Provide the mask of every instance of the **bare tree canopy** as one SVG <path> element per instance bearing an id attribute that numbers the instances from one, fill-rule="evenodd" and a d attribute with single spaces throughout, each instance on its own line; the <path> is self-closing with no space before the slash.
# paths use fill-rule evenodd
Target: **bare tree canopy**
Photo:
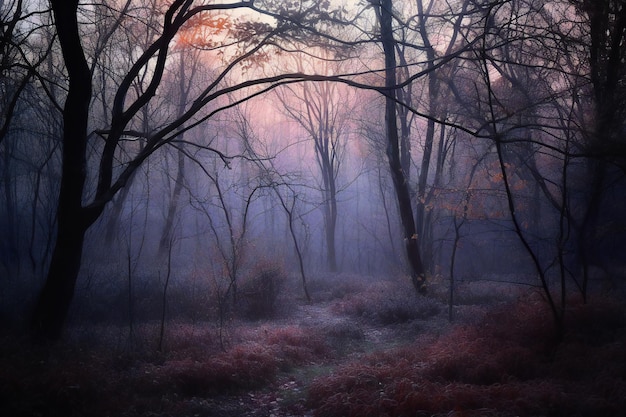
<path id="1" fill-rule="evenodd" d="M 468 279 L 486 274 L 521 271 L 544 294 L 562 336 L 569 293 L 586 296 L 597 268 L 611 275 L 623 267 L 624 221 L 621 215 L 626 167 L 624 78 L 626 9 L 620 0 L 561 0 L 549 3 L 529 0 L 440 1 L 269 1 L 114 0 L 85 4 L 76 0 L 41 2 L 17 0 L 0 2 L 0 242 L 3 285 L 24 298 L 36 340 L 57 340 L 61 336 L 87 265 L 105 265 L 124 252 L 129 299 L 133 299 L 130 264 L 147 258 L 168 259 L 168 284 L 172 265 L 186 256 L 210 259 L 220 300 L 237 305 L 238 286 L 248 266 L 265 258 L 281 258 L 300 274 L 306 295 L 309 271 L 407 274 L 416 292 L 425 293 L 430 284 L 445 282 L 453 300 L 455 277 L 461 269 Z"/>

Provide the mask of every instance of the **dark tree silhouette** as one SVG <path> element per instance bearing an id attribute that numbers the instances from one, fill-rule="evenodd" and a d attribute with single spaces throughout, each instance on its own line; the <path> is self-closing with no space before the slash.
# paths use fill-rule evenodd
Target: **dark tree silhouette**
<path id="1" fill-rule="evenodd" d="M 91 83 L 90 70 L 82 48 L 77 17 L 78 1 L 51 0 L 57 33 L 69 79 L 69 87 L 63 111 L 63 132 L 62 171 L 57 216 L 57 235 L 46 282 L 40 295 L 32 320 L 36 338 L 54 339 L 59 337 L 74 293 L 74 289 L 80 266 L 85 233 L 96 218 L 86 216 L 82 204 L 82 199 L 86 175 L 86 159 L 87 127 L 91 97 Z"/>
<path id="2" fill-rule="evenodd" d="M 408 183 L 401 160 L 400 145 L 397 121 L 396 96 L 397 83 L 396 72 L 395 41 L 393 35 L 393 17 L 391 0 L 381 0 L 377 12 L 379 18 L 381 38 L 385 59 L 385 121 L 387 141 L 387 147 L 386 152 L 396 194 L 404 236 L 405 249 L 411 269 L 411 278 L 414 288 L 419 292 L 424 292 L 426 287 L 424 266 L 421 257 Z"/>
<path id="3" fill-rule="evenodd" d="M 81 263 L 84 239 L 87 231 L 100 217 L 105 207 L 131 180 L 135 172 L 155 151 L 169 144 L 183 132 L 198 125 L 218 112 L 236 105 L 283 83 L 300 81 L 306 78 L 303 74 L 281 74 L 265 77 L 255 77 L 233 84 L 223 82 L 229 73 L 241 67 L 248 68 L 262 62 L 268 49 L 277 45 L 270 41 L 279 36 L 289 36 L 291 30 L 300 33 L 318 22 L 323 14 L 320 6 L 313 3 L 306 21 L 298 13 L 279 7 L 273 11 L 262 10 L 250 1 L 194 6 L 192 1 L 177 0 L 168 5 L 162 16 L 161 31 L 132 64 L 118 86 L 112 104 L 109 128 L 97 132 L 104 140 L 97 169 L 93 169 L 97 180 L 96 188 L 87 193 L 85 187 L 88 169 L 87 154 L 88 135 L 87 131 L 92 95 L 91 73 L 81 41 L 78 1 L 51 0 L 54 21 L 69 81 L 68 90 L 63 112 L 64 129 L 62 139 L 62 172 L 58 202 L 56 239 L 46 281 L 40 294 L 32 318 L 33 337 L 38 340 L 54 340 L 60 338 L 72 299 Z M 157 95 L 171 52 L 172 42 L 181 31 L 191 25 L 204 22 L 203 12 L 244 9 L 292 23 L 274 26 L 260 22 L 237 22 L 229 33 L 236 38 L 231 41 L 239 47 L 238 51 L 208 85 L 199 92 L 184 111 L 154 131 L 146 132 L 133 130 L 133 122 L 138 113 Z M 142 138 L 143 146 L 121 163 L 115 159 L 117 152 L 127 137 Z M 146 87 L 133 96 L 130 91 L 137 79 L 143 79 Z M 221 152 L 207 145 L 196 145 L 226 158 Z M 217 105 L 209 114 L 200 114 L 210 103 Z M 82 201 L 87 195 L 93 196 L 89 202 Z M 238 93 L 239 97 L 229 100 L 225 99 Z"/>

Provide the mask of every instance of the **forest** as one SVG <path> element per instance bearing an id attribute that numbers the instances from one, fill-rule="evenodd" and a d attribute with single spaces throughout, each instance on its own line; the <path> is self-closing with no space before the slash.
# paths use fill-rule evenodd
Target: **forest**
<path id="1" fill-rule="evenodd" d="M 0 0 L 0 416 L 398 417 L 623 416 L 626 408 L 626 4 L 621 0 L 219 0 Z"/>

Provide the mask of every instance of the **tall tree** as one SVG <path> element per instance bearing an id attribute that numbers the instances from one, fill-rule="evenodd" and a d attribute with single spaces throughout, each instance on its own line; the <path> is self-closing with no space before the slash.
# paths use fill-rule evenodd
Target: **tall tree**
<path id="1" fill-rule="evenodd" d="M 589 267 L 595 248 L 603 237 L 599 231 L 605 228 L 601 227 L 603 204 L 610 184 L 615 182 L 613 166 L 619 167 L 622 178 L 626 172 L 626 140 L 624 135 L 626 112 L 626 88 L 623 81 L 626 75 L 626 5 L 622 0 L 570 0 L 577 8 L 584 18 L 588 29 L 585 34 L 589 71 L 589 77 L 592 87 L 593 116 L 586 152 L 589 156 L 588 164 L 587 203 L 582 222 L 579 240 L 579 252 L 583 267 L 583 284 L 586 288 L 589 277 Z"/>
<path id="2" fill-rule="evenodd" d="M 4 268 L 7 277 L 19 275 L 20 267 L 23 261 L 20 251 L 20 246 L 24 246 L 27 234 L 20 226 L 19 208 L 22 203 L 18 189 L 20 182 L 19 177 L 24 177 L 23 169 L 31 170 L 30 163 L 39 166 L 34 170 L 41 172 L 41 162 L 28 158 L 29 153 L 41 156 L 26 149 L 31 139 L 38 137 L 35 133 L 40 127 L 37 118 L 48 109 L 46 95 L 52 93 L 38 89 L 37 83 L 45 77 L 41 75 L 52 50 L 54 42 L 48 40 L 46 22 L 35 19 L 22 0 L 0 1 L 0 202 L 0 212 L 3 218 L 0 222 L 0 266 Z M 36 211 L 37 197 L 32 198 L 32 208 Z"/>
<path id="3" fill-rule="evenodd" d="M 323 14 L 322 5 L 311 3 L 306 19 L 296 10 L 262 10 L 254 2 L 244 1 L 221 4 L 196 4 L 188 0 L 176 0 L 162 7 L 160 31 L 146 48 L 139 52 L 117 87 L 112 103 L 109 127 L 96 131 L 103 139 L 102 145 L 97 147 L 99 162 L 97 168 L 90 164 L 94 157 L 87 159 L 88 127 L 92 89 L 91 73 L 81 41 L 81 27 L 78 20 L 79 1 L 51 0 L 56 29 L 69 81 L 63 113 L 64 121 L 61 182 L 58 203 L 56 241 L 47 277 L 31 319 L 35 338 L 53 340 L 60 337 L 73 295 L 80 267 L 85 234 L 114 196 L 128 184 L 136 170 L 157 150 L 170 143 L 185 130 L 193 128 L 220 111 L 235 105 L 285 82 L 304 79 L 302 74 L 281 74 L 261 78 L 250 69 L 265 60 L 276 45 L 269 41 L 277 36 L 300 34 L 308 27 L 307 18 L 318 22 Z M 219 65 L 220 71 L 190 102 L 182 114 L 167 119 L 153 131 L 136 131 L 137 116 L 145 106 L 159 94 L 165 70 L 169 63 L 173 41 L 179 34 L 209 53 L 221 47 L 229 49 L 224 53 L 211 56 Z M 230 19 L 218 14 L 243 9 L 252 13 L 252 17 Z M 97 181 L 94 190 L 85 190 L 86 179 L 91 167 Z M 253 17 L 262 15 L 274 17 L 273 25 Z M 206 144 L 195 144 L 195 146 L 224 155 Z M 131 89 L 139 79 L 143 87 L 134 94 Z M 143 137 L 144 147 L 133 146 L 133 141 Z M 124 159 L 117 159 L 120 149 L 126 145 Z M 215 106 L 204 112 L 210 103 Z M 236 71 L 236 77 L 228 76 Z"/>
<path id="4" fill-rule="evenodd" d="M 386 152 L 396 195 L 404 236 L 405 249 L 411 270 L 411 278 L 414 288 L 420 293 L 425 291 L 425 269 L 421 258 L 418 237 L 414 219 L 408 182 L 402 165 L 399 136 L 397 121 L 397 98 L 396 93 L 397 89 L 396 70 L 396 42 L 394 38 L 392 0 L 380 0 L 376 8 L 380 26 L 381 41 L 383 48 L 385 60 L 385 120 L 387 143 Z"/>
<path id="5" fill-rule="evenodd" d="M 159 245 L 159 254 L 163 255 L 170 252 L 169 246 L 173 238 L 173 231 L 176 217 L 179 212 L 180 199 L 184 186 L 185 165 L 184 142 L 184 133 L 181 133 L 176 139 L 178 143 L 176 151 L 176 157 L 177 161 L 176 165 L 173 189 L 170 196 L 164 226 Z M 195 76 L 201 63 L 199 59 L 200 54 L 189 47 L 185 48 L 185 45 L 181 45 L 179 49 L 179 67 L 178 65 L 179 77 L 178 82 L 174 83 L 177 87 L 178 91 L 174 91 L 174 96 L 178 96 L 178 101 L 176 111 L 178 117 L 182 116 L 190 95 L 192 87 L 197 80 Z M 187 63 L 190 68 L 185 68 Z"/>
<path id="6" fill-rule="evenodd" d="M 468 2 L 463 2 L 459 5 L 442 5 L 435 1 L 416 0 L 416 14 L 409 19 L 415 22 L 416 45 L 406 42 L 413 49 L 417 49 L 423 53 L 425 57 L 423 64 L 426 74 L 421 96 L 415 99 L 400 97 L 402 111 L 408 114 L 413 101 L 422 101 L 425 113 L 429 116 L 425 119 L 426 127 L 421 144 L 422 154 L 419 163 L 415 207 L 415 215 L 416 229 L 421 241 L 421 252 L 426 269 L 432 269 L 434 264 L 433 247 L 434 243 L 432 213 L 434 189 L 438 186 L 437 181 L 441 179 L 441 171 L 446 155 L 446 148 L 443 144 L 445 133 L 445 123 L 437 123 L 446 119 L 446 102 L 442 96 L 445 84 L 445 74 L 451 70 L 447 68 L 438 68 L 438 59 L 451 55 L 458 48 L 457 39 L 463 35 L 461 22 L 467 18 Z M 450 32 L 445 41 L 432 39 L 437 37 L 443 26 Z M 402 68 L 408 68 L 404 50 L 402 54 Z M 458 11 L 452 8 L 458 6 Z M 406 115 L 399 120 L 406 119 Z M 403 126 L 407 123 L 402 121 Z"/>
<path id="7" fill-rule="evenodd" d="M 57 213 L 57 235 L 46 282 L 33 315 L 33 325 L 38 337 L 55 338 L 59 336 L 74 293 L 74 289 L 80 266 L 85 233 L 92 221 L 86 218 L 82 204 L 82 199 L 86 175 L 86 160 L 87 128 L 91 95 L 91 83 L 90 70 L 81 45 L 77 15 L 78 9 L 78 1 L 51 0 L 57 33 L 69 79 L 68 92 L 63 111 L 63 132 L 62 171 Z"/>
<path id="8" fill-rule="evenodd" d="M 338 215 L 338 195 L 340 191 L 338 180 L 339 170 L 343 161 L 345 148 L 347 140 L 347 126 L 350 103 L 349 92 L 337 83 L 327 81 L 312 83 L 305 83 L 295 86 L 288 86 L 281 91 L 277 91 L 279 99 L 288 116 L 298 123 L 312 140 L 317 164 L 321 178 L 320 190 L 322 195 L 322 210 L 324 221 L 324 228 L 327 266 L 330 271 L 337 271 L 336 234 Z M 303 64 L 301 60 L 297 64 L 299 71 L 304 72 Z M 331 67 L 330 63 L 326 61 L 322 66 Z M 322 73 L 339 72 L 326 70 Z M 340 65 L 335 65 L 335 70 L 339 69 Z M 316 67 L 316 71 L 320 71 L 320 67 Z"/>

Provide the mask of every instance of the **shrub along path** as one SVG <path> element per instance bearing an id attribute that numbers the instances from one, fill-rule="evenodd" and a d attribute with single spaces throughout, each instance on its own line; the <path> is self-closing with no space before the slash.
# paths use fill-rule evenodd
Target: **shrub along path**
<path id="1" fill-rule="evenodd" d="M 454 325 L 447 323 L 445 306 L 429 298 L 416 299 L 410 292 L 386 283 L 377 283 L 311 304 L 292 304 L 275 319 L 259 321 L 232 320 L 220 330 L 213 323 L 168 322 L 162 352 L 154 352 L 160 323 L 137 324 L 132 349 L 126 349 L 127 328 L 113 327 L 74 329 L 69 342 L 44 351 L 25 347 L 18 338 L 6 336 L 0 345 L 0 416 L 197 416 L 201 417 L 374 416 L 622 416 L 626 406 L 626 318 L 624 304 L 610 299 L 592 299 L 588 305 L 570 303 L 565 341 L 556 345 L 552 337 L 550 317 L 541 298 L 531 297 L 489 307 L 463 306 Z"/>
<path id="2" fill-rule="evenodd" d="M 424 300 L 420 303 L 413 300 L 409 303 L 389 299 L 388 308 L 393 311 L 383 312 L 383 307 L 370 296 L 363 298 L 361 293 L 356 301 L 357 295 L 344 297 L 343 299 L 310 304 L 302 303 L 294 307 L 288 316 L 280 319 L 258 323 L 254 331 L 269 334 L 283 334 L 290 342 L 288 349 L 297 350 L 306 346 L 319 345 L 318 354 L 301 363 L 282 366 L 274 380 L 259 388 L 202 401 L 206 409 L 211 409 L 213 414 L 200 415 L 259 417 L 313 416 L 314 412 L 308 403 L 308 389 L 312 382 L 319 378 L 331 375 L 334 370 L 341 366 L 378 351 L 386 351 L 414 341 L 419 335 L 427 333 L 431 335 L 439 334 L 449 330 L 451 326 L 441 313 L 444 309 L 432 300 Z M 421 303 L 428 303 L 430 309 L 419 311 Z M 368 298 L 371 303 L 367 307 L 359 304 Z M 381 321 L 379 314 L 385 314 L 386 319 Z M 306 335 L 301 341 L 296 335 Z M 397 293 L 387 296 L 395 297 Z"/>
<path id="3" fill-rule="evenodd" d="M 433 313 L 428 319 L 418 317 L 382 324 L 381 317 L 387 317 L 388 311 L 372 314 L 354 307 L 353 300 L 301 307 L 300 321 L 294 324 L 324 336 L 332 354 L 324 359 L 292 368 L 278 375 L 274 383 L 248 395 L 241 411 L 246 416 L 313 416 L 330 417 L 353 416 L 497 416 L 582 416 L 623 416 L 626 409 L 626 311 L 624 304 L 610 298 L 594 297 L 585 305 L 570 299 L 567 316 L 565 340 L 556 343 L 548 309 L 540 298 L 530 295 L 512 303 L 505 303 L 488 308 L 467 307 L 456 325 L 448 325 L 441 315 Z M 400 311 L 396 311 L 397 318 L 407 317 Z"/>
<path id="4" fill-rule="evenodd" d="M 315 378 L 328 374 L 340 364 L 378 349 L 386 349 L 413 338 L 422 329 L 418 323 L 437 313 L 439 308 L 417 310 L 414 300 L 408 302 L 403 292 L 374 286 L 339 297 L 311 304 L 288 302 L 288 307 L 274 319 L 258 321 L 232 320 L 219 330 L 215 322 L 193 323 L 173 321 L 167 322 L 163 350 L 156 352 L 160 322 L 136 323 L 131 339 L 126 326 L 80 325 L 70 330 L 68 341 L 48 349 L 34 349 L 17 336 L 6 336 L 0 345 L 0 415 L 13 416 L 234 416 L 299 416 L 312 414 L 306 400 L 308 387 Z"/>

